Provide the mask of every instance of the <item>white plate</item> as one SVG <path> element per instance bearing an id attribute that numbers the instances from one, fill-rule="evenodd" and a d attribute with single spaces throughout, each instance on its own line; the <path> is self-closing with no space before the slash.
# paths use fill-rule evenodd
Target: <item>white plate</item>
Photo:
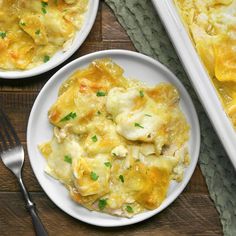
<path id="1" fill-rule="evenodd" d="M 160 0 L 152 0 L 155 7 L 173 43 L 186 71 L 189 76 L 190 81 L 191 81 L 200 100 L 204 107 L 206 112 L 212 123 L 235 169 L 236 169 L 236 133 L 229 118 L 228 118 L 222 105 L 215 89 L 211 82 L 211 80 L 206 71 L 184 26 L 182 22 L 175 6 L 172 0 L 158 1 Z"/>
<path id="2" fill-rule="evenodd" d="M 120 226 L 136 223 L 148 218 L 160 212 L 176 199 L 176 198 L 183 190 L 189 181 L 197 163 L 200 145 L 200 134 L 198 118 L 192 102 L 186 90 L 177 78 L 165 67 L 155 60 L 141 54 L 124 50 L 108 50 L 93 53 L 82 57 L 73 61 L 58 71 L 46 84 L 38 96 L 33 106 L 28 123 L 27 134 L 28 151 L 32 168 L 40 184 L 46 193 L 53 202 L 64 211 L 75 218 L 94 225 L 107 227 Z M 161 82 L 170 82 L 179 90 L 181 98 L 180 105 L 191 127 L 190 140 L 188 144 L 191 158 L 189 167 L 186 169 L 182 183 L 172 182 L 168 192 L 168 195 L 159 208 L 137 215 L 130 219 L 112 216 L 107 214 L 90 211 L 76 203 L 70 198 L 67 189 L 58 181 L 45 174 L 44 169 L 46 162 L 44 158 L 38 150 L 37 145 L 51 139 L 52 135 L 52 127 L 49 123 L 47 115 L 50 106 L 56 101 L 60 84 L 66 79 L 75 71 L 79 68 L 85 67 L 96 58 L 110 57 L 117 63 L 124 68 L 126 78 L 134 78 L 144 82 L 148 85 L 155 85 Z"/>
<path id="3" fill-rule="evenodd" d="M 74 53 L 75 53 L 84 41 L 90 32 L 96 18 L 97 13 L 99 4 L 99 0 L 89 0 L 88 9 L 85 15 L 84 23 L 82 27 L 76 34 L 71 45 L 65 53 L 61 50 L 56 53 L 47 63 L 44 63 L 34 68 L 27 70 L 20 70 L 8 71 L 0 70 L 0 78 L 7 79 L 17 79 L 30 77 L 38 75 L 48 71 L 54 68 L 65 61 L 66 60 Z"/>

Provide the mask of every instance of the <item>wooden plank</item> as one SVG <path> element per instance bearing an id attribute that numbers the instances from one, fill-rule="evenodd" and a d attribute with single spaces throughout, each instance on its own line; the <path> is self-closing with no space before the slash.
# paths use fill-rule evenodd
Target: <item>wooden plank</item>
<path id="1" fill-rule="evenodd" d="M 103 4 L 105 3 L 101 3 L 100 2 L 98 11 L 95 22 L 86 40 L 88 42 L 98 42 L 102 41 L 102 4 Z"/>
<path id="2" fill-rule="evenodd" d="M 34 101 L 38 93 L 34 92 L 23 93 L 21 92 L 0 92 L 0 106 L 2 109 L 8 116 L 20 139 L 23 142 L 27 141 L 26 140 L 26 133 L 28 118 Z"/>
<path id="3" fill-rule="evenodd" d="M 102 37 L 103 41 L 120 41 L 118 42 L 125 41 L 130 41 L 130 40 L 126 32 L 121 25 L 120 25 L 112 11 L 106 4 L 102 4 Z"/>
<path id="4" fill-rule="evenodd" d="M 148 235 L 171 236 L 184 235 L 213 236 L 222 235 L 221 225 L 220 224 L 218 215 L 214 207 L 212 202 L 207 195 L 201 194 L 192 194 L 184 193 L 170 206 L 165 210 L 159 214 L 143 222 L 131 226 L 111 228 L 104 228 L 92 226 L 81 222 L 71 217 L 63 212 L 58 208 L 42 193 L 34 193 L 31 194 L 39 212 L 41 219 L 48 231 L 50 235 L 88 235 L 92 236 L 115 235 L 131 235 L 135 236 Z M 30 217 L 24 206 L 24 203 L 19 193 L 0 193 L 0 231 L 1 235 L 15 235 L 17 231 L 17 235 L 33 235 L 33 229 Z"/>
<path id="5" fill-rule="evenodd" d="M 77 57 L 79 57 L 88 53 L 94 52 L 102 50 L 117 49 L 122 49 L 136 51 L 136 50 L 134 47 L 132 42 L 130 41 L 124 42 L 108 41 L 104 41 L 100 43 L 90 43 L 84 44 L 80 51 L 78 51 Z"/>
<path id="6" fill-rule="evenodd" d="M 184 190 L 184 192 L 193 193 L 208 193 L 208 189 L 206 184 L 205 179 L 202 173 L 199 165 L 198 164 L 189 182 Z"/>

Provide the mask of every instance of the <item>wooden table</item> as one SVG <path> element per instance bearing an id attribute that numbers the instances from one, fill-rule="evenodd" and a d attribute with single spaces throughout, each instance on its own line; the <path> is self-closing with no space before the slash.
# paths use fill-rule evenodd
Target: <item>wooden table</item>
<path id="1" fill-rule="evenodd" d="M 166 236 L 173 235 L 222 235 L 222 228 L 220 223 L 218 214 L 210 198 L 205 182 L 204 178 L 198 166 L 191 180 L 184 191 L 176 201 L 169 207 L 159 214 L 141 223 L 135 225 L 118 228 L 101 228 L 89 225 L 72 218 L 63 212 L 52 203 L 40 187 L 33 173 L 29 163 L 29 159 L 26 153 L 23 176 L 26 184 L 36 205 L 41 218 L 50 235 L 111 235 L 162 235 Z M 49 72 L 34 78 L 13 81 L 7 80 L 0 80 L 0 106 L 9 116 L 24 146 L 26 152 L 26 130 L 29 114 L 34 101 L 37 95 L 45 83 L 62 65 L 55 69 Z M 25 208 L 16 179 L 0 162 L 0 235 L 34 235 L 31 219 Z M 104 2 L 101 2 L 95 24 L 88 38 L 82 46 L 65 64 L 76 58 L 91 52 L 108 49 L 121 49 L 136 50 L 126 33 L 119 24 L 110 9 L 106 6 Z"/>

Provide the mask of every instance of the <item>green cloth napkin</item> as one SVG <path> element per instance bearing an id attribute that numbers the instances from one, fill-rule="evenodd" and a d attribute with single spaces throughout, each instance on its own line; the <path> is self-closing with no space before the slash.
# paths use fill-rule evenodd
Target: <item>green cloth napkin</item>
<path id="1" fill-rule="evenodd" d="M 236 236 L 236 173 L 229 159 L 212 126 L 195 93 L 175 51 L 161 22 L 152 4 L 151 0 L 104 0 L 111 7 L 122 26 L 125 28 L 128 34 L 137 50 L 158 60 L 172 70 L 175 74 L 182 82 L 190 94 L 193 100 L 199 116 L 201 131 L 201 148 L 199 162 L 202 172 L 205 177 L 210 194 L 220 215 L 224 233 L 227 236 Z"/>

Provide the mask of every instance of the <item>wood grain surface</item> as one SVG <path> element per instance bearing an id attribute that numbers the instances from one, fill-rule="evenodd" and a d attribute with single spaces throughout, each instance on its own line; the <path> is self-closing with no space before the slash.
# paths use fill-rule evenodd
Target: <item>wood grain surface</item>
<path id="1" fill-rule="evenodd" d="M 169 207 L 159 214 L 141 223 L 135 225 L 118 228 L 102 228 L 96 227 L 86 224 L 74 219 L 63 212 L 54 205 L 48 198 L 42 190 L 37 181 L 31 169 L 27 153 L 26 154 L 23 175 L 25 183 L 32 196 L 37 206 L 40 216 L 50 235 L 94 235 L 98 236 L 103 235 L 133 235 L 137 236 L 150 235 L 170 236 L 175 235 L 222 235 L 222 230 L 218 214 L 213 203 L 210 199 L 206 184 L 199 167 L 197 167 L 189 183 L 184 191 L 176 201 Z M 0 80 L 0 106 L 9 116 L 18 134 L 26 152 L 26 131 L 29 114 L 34 101 L 37 95 L 47 80 L 60 68 L 67 63 L 74 59 L 91 52 L 108 49 L 121 49 L 136 50 L 125 32 L 117 21 L 111 10 L 106 6 L 104 2 L 101 2 L 95 24 L 89 36 L 82 46 L 71 58 L 61 65 L 49 72 L 32 78 L 19 80 Z M 26 210 L 15 178 L 0 161 L 0 235 L 34 235 L 33 229 L 30 217 Z"/>

